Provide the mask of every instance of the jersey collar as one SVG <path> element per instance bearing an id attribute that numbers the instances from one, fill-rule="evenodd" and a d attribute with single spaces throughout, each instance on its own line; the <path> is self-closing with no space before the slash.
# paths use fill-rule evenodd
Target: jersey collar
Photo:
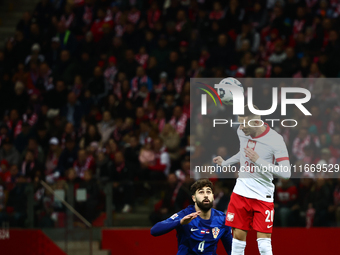
<path id="1" fill-rule="evenodd" d="M 265 136 L 270 130 L 270 128 L 268 124 L 266 123 L 263 124 L 267 127 L 266 128 L 265 131 L 259 135 L 255 137 L 251 136 L 254 140 L 255 139 Z"/>

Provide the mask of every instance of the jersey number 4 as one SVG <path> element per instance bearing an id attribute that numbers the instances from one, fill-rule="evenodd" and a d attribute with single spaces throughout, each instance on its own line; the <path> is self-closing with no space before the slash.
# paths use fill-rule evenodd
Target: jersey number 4
<path id="1" fill-rule="evenodd" d="M 205 241 L 203 241 L 199 243 L 198 248 L 199 251 L 202 252 L 204 251 L 204 247 Z"/>

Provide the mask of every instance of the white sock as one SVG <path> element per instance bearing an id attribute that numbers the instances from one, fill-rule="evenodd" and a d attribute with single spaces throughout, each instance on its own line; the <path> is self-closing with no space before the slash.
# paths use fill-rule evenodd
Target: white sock
<path id="1" fill-rule="evenodd" d="M 233 237 L 232 244 L 232 248 L 231 255 L 244 255 L 245 245 L 246 247 L 246 241 L 241 241 L 234 238 Z"/>
<path id="2" fill-rule="evenodd" d="M 269 238 L 259 238 L 257 239 L 259 251 L 261 255 L 270 255 L 274 254 L 272 252 L 271 239 Z"/>

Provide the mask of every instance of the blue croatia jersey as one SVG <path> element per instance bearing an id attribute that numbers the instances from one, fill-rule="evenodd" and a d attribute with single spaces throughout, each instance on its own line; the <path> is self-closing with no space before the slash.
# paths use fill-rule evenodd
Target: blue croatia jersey
<path id="1" fill-rule="evenodd" d="M 214 255 L 216 254 L 217 245 L 220 238 L 227 253 L 231 255 L 231 249 L 232 239 L 231 228 L 225 225 L 225 219 L 226 215 L 222 212 L 211 208 L 211 216 L 209 220 L 205 220 L 198 216 L 189 223 L 181 226 L 180 221 L 183 217 L 196 211 L 194 206 L 190 205 L 185 209 L 177 213 L 165 220 L 154 225 L 151 231 L 151 235 L 158 236 L 167 233 L 174 229 L 177 231 L 178 247 L 178 251 L 177 255 L 197 254 Z"/>

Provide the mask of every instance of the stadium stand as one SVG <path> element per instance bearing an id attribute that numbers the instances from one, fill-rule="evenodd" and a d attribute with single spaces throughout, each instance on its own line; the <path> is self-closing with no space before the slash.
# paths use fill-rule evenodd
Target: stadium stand
<path id="1" fill-rule="evenodd" d="M 233 0 L 227 1 L 189 0 L 41 0 L 33 11 L 26 11 L 17 23 L 15 32 L 7 38 L 0 53 L 0 169 L 0 222 L 9 221 L 11 227 L 25 227 L 26 207 L 25 187 L 29 182 L 34 188 L 34 225 L 41 227 L 59 227 L 66 208 L 41 186 L 40 180 L 46 180 L 55 190 L 67 192 L 69 186 L 86 191 L 87 199 L 78 201 L 75 208 L 93 223 L 105 209 L 103 185 L 112 182 L 113 202 L 115 212 L 126 214 L 124 222 L 118 213 L 118 224 L 151 224 L 167 217 L 190 203 L 190 157 L 198 158 L 207 153 L 200 145 L 200 138 L 190 137 L 190 78 L 205 77 L 268 78 L 291 77 L 303 77 L 312 82 L 317 77 L 340 77 L 340 43 L 339 38 L 340 4 L 336 1 L 269 0 L 265 1 Z M 294 164 L 298 165 L 324 163 L 338 164 L 340 157 L 340 107 L 337 87 L 325 84 L 314 97 L 310 106 L 313 117 L 301 117 L 299 128 L 282 132 Z M 335 226 L 340 224 L 340 180 L 312 174 L 305 178 L 288 181 L 280 180 L 276 182 L 276 226 Z M 218 185 L 222 203 L 215 205 L 225 209 L 234 184 L 233 180 L 221 180 Z M 262 86 L 257 107 L 265 109 L 270 107 L 268 87 Z M 235 151 L 234 144 L 221 144 L 219 150 L 227 158 Z"/>

